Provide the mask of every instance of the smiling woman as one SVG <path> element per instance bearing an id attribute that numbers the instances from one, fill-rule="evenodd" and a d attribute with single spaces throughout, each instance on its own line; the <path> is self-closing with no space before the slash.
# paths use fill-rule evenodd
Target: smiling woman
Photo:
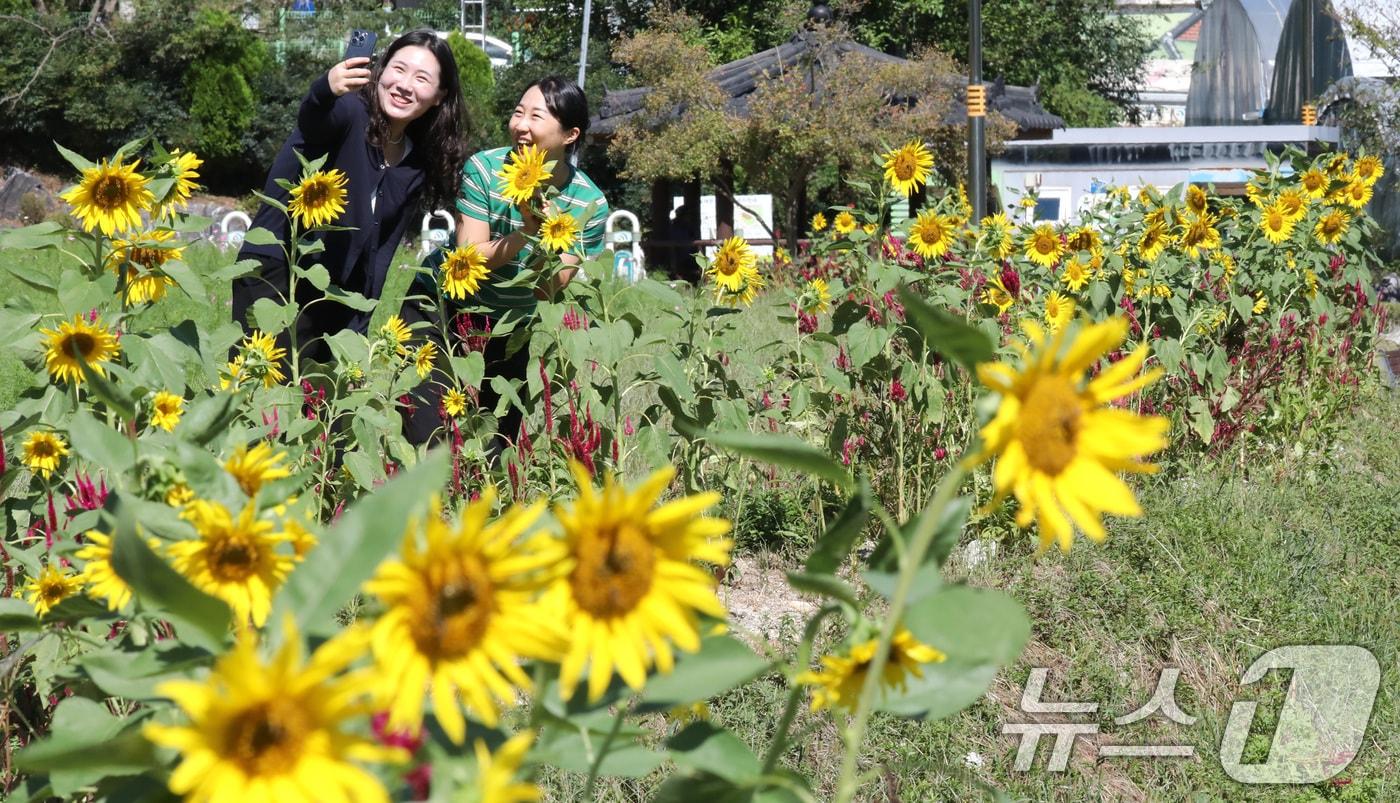
<path id="1" fill-rule="evenodd" d="M 300 309 L 294 325 L 299 355 L 324 361 L 330 354 L 322 339 L 346 328 L 366 333 L 371 313 L 324 301 L 306 307 L 330 294 L 300 281 L 294 300 L 289 298 L 289 272 L 284 247 L 293 237 L 321 241 L 325 249 L 313 259 L 327 268 L 332 286 L 374 299 L 381 294 L 391 260 L 411 221 L 421 209 L 444 206 L 455 200 L 458 177 L 466 155 L 461 140 L 462 104 L 456 64 L 447 43 L 429 30 L 406 33 L 391 44 L 372 68 L 370 58 L 356 57 L 338 63 L 312 85 L 299 110 L 298 123 L 271 166 L 263 194 L 288 207 L 296 221 L 266 202 L 259 210 L 252 224 L 270 230 L 281 242 L 264 245 L 246 243 L 238 256 L 260 262 L 257 273 L 234 282 L 233 316 L 251 335 L 256 323 L 247 315 L 260 298 L 291 302 Z M 322 171 L 304 181 L 298 153 L 307 160 L 327 157 Z M 278 347 L 291 351 L 287 333 L 278 336 Z"/>

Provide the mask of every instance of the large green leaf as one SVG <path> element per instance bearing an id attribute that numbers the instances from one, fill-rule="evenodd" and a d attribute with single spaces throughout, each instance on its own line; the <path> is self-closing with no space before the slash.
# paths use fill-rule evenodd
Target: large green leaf
<path id="1" fill-rule="evenodd" d="M 22 599 L 11 597 L 0 597 L 0 632 L 11 633 L 40 629 L 40 623 L 32 606 Z"/>
<path id="2" fill-rule="evenodd" d="M 135 405 L 132 399 L 112 381 L 112 376 L 123 370 L 118 366 L 108 366 L 108 374 L 100 374 L 84 360 L 76 360 L 85 380 L 88 392 L 102 401 L 125 421 L 132 421 L 135 417 Z"/>
<path id="3" fill-rule="evenodd" d="M 1019 656 L 1029 636 L 1030 624 L 1022 605 L 1002 591 L 957 585 L 947 586 L 908 607 L 902 621 L 918 640 L 943 652 L 948 658 L 942 663 L 923 665 L 923 678 L 909 677 L 905 691 L 888 693 L 879 703 L 878 709 L 892 713 L 938 720 L 955 713 L 980 699 L 1000 668 L 1009 664 Z"/>
<path id="4" fill-rule="evenodd" d="M 109 476 L 116 477 L 128 471 L 134 466 L 136 458 L 136 442 L 122 435 L 94 418 L 82 408 L 74 412 L 69 424 L 69 433 L 74 451 L 86 459 L 105 468 Z"/>
<path id="5" fill-rule="evenodd" d="M 202 446 L 208 443 L 216 437 L 227 433 L 228 425 L 239 416 L 242 394 L 235 392 L 222 392 L 212 396 L 200 396 L 193 401 L 182 420 L 179 432 L 195 444 Z"/>
<path id="6" fill-rule="evenodd" d="M 69 697 L 60 702 L 54 712 L 50 730 L 53 735 L 20 751 L 15 755 L 16 766 L 25 772 L 48 773 L 56 795 L 66 797 L 105 777 L 137 774 L 157 765 L 153 747 L 131 726 L 139 723 L 137 717 L 124 720 L 114 718 L 103 704 L 81 697 Z"/>
<path id="7" fill-rule="evenodd" d="M 574 772 L 585 773 L 589 771 L 604 740 L 603 736 L 593 731 L 574 728 L 562 725 L 554 725 L 543 728 L 539 741 L 531 750 L 530 757 L 533 762 L 544 763 Z M 635 735 L 620 735 L 614 738 L 599 767 L 599 774 L 603 776 L 636 778 L 645 776 L 666 762 L 668 755 L 645 748 Z"/>
<path id="8" fill-rule="evenodd" d="M 111 560 L 114 571 L 127 583 L 145 607 L 158 611 L 174 624 L 182 641 L 217 654 L 222 652 L 230 632 L 232 614 L 225 603 L 198 590 L 150 549 L 143 539 L 137 535 L 132 506 L 123 504 L 120 494 L 114 494 L 108 498 L 116 517 L 116 529 Z"/>
<path id="9" fill-rule="evenodd" d="M 772 665 L 741 642 L 727 635 L 705 637 L 698 653 L 682 656 L 670 674 L 650 677 L 641 695 L 644 710 L 667 710 L 676 706 L 710 699 L 765 672 Z"/>
<path id="10" fill-rule="evenodd" d="M 155 688 L 160 682 L 182 677 L 192 669 L 208 664 L 208 653 L 176 643 L 172 645 L 167 643 L 164 649 L 148 648 L 135 651 L 111 650 L 86 654 L 76 662 L 88 675 L 96 686 L 109 695 L 132 700 L 149 700 L 158 698 Z"/>
<path id="11" fill-rule="evenodd" d="M 905 305 L 906 319 L 914 328 L 928 347 L 970 371 L 976 364 L 994 359 L 995 354 L 994 342 L 983 333 L 966 322 L 942 310 L 932 306 L 907 286 L 902 286 L 899 291 L 901 302 Z"/>
<path id="12" fill-rule="evenodd" d="M 349 508 L 328 530 L 307 558 L 292 574 L 275 601 L 275 610 L 293 613 L 304 632 L 331 636 L 340 629 L 335 616 L 373 573 L 383 559 L 402 543 L 408 523 L 425 515 L 430 496 L 441 490 L 448 474 L 448 452 L 439 450 L 428 455 L 423 462 L 398 475 L 375 492 L 362 498 Z"/>
<path id="13" fill-rule="evenodd" d="M 0 248 L 7 250 L 30 250 L 57 246 L 65 240 L 66 234 L 58 223 L 46 221 L 28 226 L 0 232 Z M 37 279 L 48 286 L 37 287 L 52 293 L 56 289 L 50 281 L 44 282 L 45 273 L 40 269 L 20 265 L 12 261 L 4 266 L 14 275 L 29 284 L 27 277 Z"/>
<path id="14" fill-rule="evenodd" d="M 863 477 L 856 492 L 848 499 L 847 504 L 836 518 L 829 523 L 815 545 L 805 564 L 806 573 L 834 573 L 845 560 L 869 519 L 871 491 L 868 483 Z"/>
<path id="15" fill-rule="evenodd" d="M 693 428 L 685 421 L 678 419 L 674 423 L 677 430 L 693 439 L 703 439 L 716 448 L 737 453 L 767 463 L 796 469 L 829 481 L 843 490 L 850 490 L 854 481 L 846 469 L 824 452 L 805 442 L 789 436 L 730 431 L 706 431 Z"/>
<path id="16" fill-rule="evenodd" d="M 699 771 L 706 771 L 734 782 L 741 783 L 757 777 L 761 768 L 760 762 L 749 747 L 732 732 L 704 721 L 692 723 L 667 741 L 666 747 L 671 751 L 671 758 L 678 766 Z"/>

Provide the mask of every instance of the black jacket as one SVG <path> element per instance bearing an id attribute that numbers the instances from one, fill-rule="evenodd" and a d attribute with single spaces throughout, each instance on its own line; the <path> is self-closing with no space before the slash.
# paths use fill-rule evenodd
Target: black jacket
<path id="1" fill-rule="evenodd" d="M 325 251 L 305 259 L 301 265 L 324 264 L 335 285 L 377 299 L 383 288 L 393 255 L 417 213 L 424 184 L 425 170 L 424 151 L 416 146 L 395 166 L 385 167 L 380 149 L 367 141 L 369 109 L 359 91 L 336 97 L 325 74 L 313 83 L 298 112 L 298 123 L 273 162 L 263 193 L 286 204 L 290 194 L 275 183 L 279 177 L 297 183 L 302 169 L 294 151 L 298 151 L 309 160 L 329 155 L 322 169 L 339 168 L 348 177 L 346 210 L 334 224 L 355 227 L 350 231 L 321 232 L 314 236 L 325 242 Z M 252 221 L 253 226 L 267 229 L 284 242 L 289 235 L 288 217 L 281 211 L 263 203 Z M 261 246 L 244 243 L 239 258 L 256 258 L 263 262 L 285 263 L 285 255 L 280 245 Z M 366 313 L 357 322 L 361 331 L 369 319 Z M 373 211 L 370 202 L 372 193 L 378 195 Z"/>

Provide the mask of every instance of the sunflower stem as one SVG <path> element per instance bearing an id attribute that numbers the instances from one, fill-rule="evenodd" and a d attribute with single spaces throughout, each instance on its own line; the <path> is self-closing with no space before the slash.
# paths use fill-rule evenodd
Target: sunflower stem
<path id="1" fill-rule="evenodd" d="M 839 612 L 840 606 L 830 605 L 820 610 L 806 625 L 795 664 L 792 685 L 783 711 L 771 742 L 765 755 L 760 775 L 770 775 L 787 747 L 787 734 L 795 717 L 802 698 L 803 685 L 795 681 L 796 676 L 809 668 L 813 643 L 815 639 L 820 625 L 830 614 Z"/>
<path id="2" fill-rule="evenodd" d="M 901 564 L 899 577 L 874 655 L 868 667 L 855 714 L 847 735 L 836 799 L 840 803 L 852 801 L 860 784 L 857 769 L 858 758 L 895 632 L 900 622 L 912 588 L 914 579 L 932 542 L 945 508 L 956 496 L 967 474 L 961 459 L 943 479 L 929 504 L 927 512 L 919 520 Z M 898 539 L 898 532 L 891 535 Z"/>
<path id="3" fill-rule="evenodd" d="M 584 800 L 591 801 L 594 797 L 594 790 L 602 763 L 616 737 L 627 714 L 636 698 L 633 696 L 618 710 L 612 722 L 611 728 L 605 737 L 591 763 L 582 798 Z"/>

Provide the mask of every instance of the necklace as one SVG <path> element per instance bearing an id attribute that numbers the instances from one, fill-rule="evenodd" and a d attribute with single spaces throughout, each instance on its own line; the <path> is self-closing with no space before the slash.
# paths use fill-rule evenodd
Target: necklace
<path id="1" fill-rule="evenodd" d="M 397 140 L 393 139 L 388 139 L 387 142 L 388 144 L 396 146 L 402 144 L 407 133 L 401 135 Z"/>

